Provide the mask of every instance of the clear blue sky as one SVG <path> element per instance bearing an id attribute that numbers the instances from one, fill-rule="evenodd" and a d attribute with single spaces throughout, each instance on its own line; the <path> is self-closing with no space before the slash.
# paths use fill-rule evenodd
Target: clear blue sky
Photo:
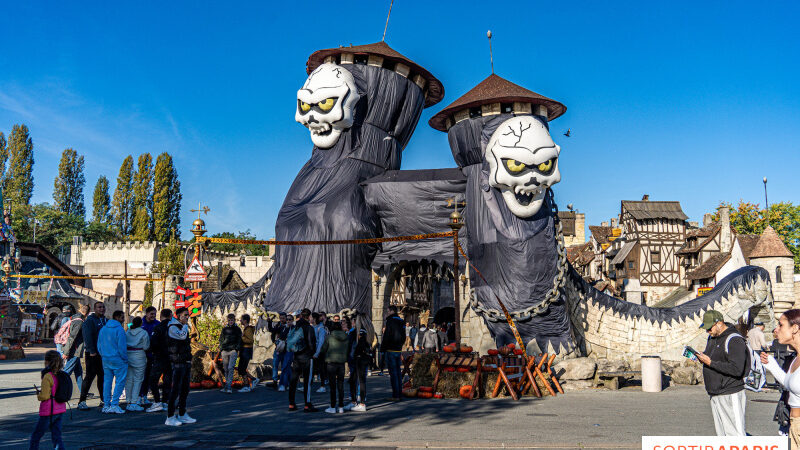
<path id="1" fill-rule="evenodd" d="M 652 200 L 679 200 L 693 221 L 723 200 L 763 202 L 762 176 L 769 176 L 770 201 L 800 202 L 797 173 L 800 162 L 800 7 L 797 2 L 493 2 L 396 0 L 387 36 L 389 45 L 430 70 L 445 84 L 446 99 L 426 111 L 403 157 L 403 169 L 454 167 L 445 134 L 429 128 L 426 120 L 490 74 L 485 30 L 493 29 L 495 72 L 509 80 L 566 104 L 569 111 L 550 125 L 562 149 L 556 197 L 562 209 L 571 202 L 595 224 L 618 213 L 620 199 L 638 199 L 647 192 Z M 380 41 L 389 1 L 356 2 L 147 2 L 14 2 L 4 4 L 0 40 L 0 129 L 8 135 L 14 122 L 29 125 L 35 146 L 35 202 L 49 201 L 61 151 L 70 146 L 85 156 L 87 210 L 91 210 L 91 192 L 99 175 L 107 175 L 113 187 L 122 159 L 129 154 L 170 152 L 175 156 L 184 194 L 183 234 L 185 238 L 198 200 L 213 208 L 206 221 L 211 232 L 251 229 L 260 237 L 273 237 L 276 214 L 293 179 L 313 148 L 307 130 L 294 121 L 295 95 L 305 78 L 305 60 L 315 49 Z M 560 135 L 571 127 L 571 139 Z"/>

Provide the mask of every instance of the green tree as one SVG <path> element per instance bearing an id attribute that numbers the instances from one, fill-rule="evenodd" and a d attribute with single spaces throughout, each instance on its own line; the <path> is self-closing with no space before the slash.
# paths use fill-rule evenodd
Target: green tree
<path id="1" fill-rule="evenodd" d="M 170 229 L 179 230 L 180 219 L 179 215 L 181 199 L 180 184 L 177 178 L 177 173 L 173 165 L 172 157 L 167 153 L 163 153 L 157 157 L 154 171 L 153 194 L 153 239 L 160 241 L 166 241 L 169 237 Z"/>
<path id="2" fill-rule="evenodd" d="M 133 205 L 134 209 L 133 230 L 133 235 L 134 239 L 145 241 L 150 239 L 152 232 L 152 193 L 153 171 L 152 158 L 149 153 L 145 153 L 139 156 L 138 163 L 138 168 L 134 176 L 133 191 Z"/>
<path id="3" fill-rule="evenodd" d="M 53 198 L 55 207 L 65 213 L 79 216 L 84 219 L 85 213 L 83 190 L 85 185 L 84 168 L 84 157 L 78 155 L 76 151 L 72 148 L 68 148 L 63 151 L 59 166 L 58 174 L 54 182 Z"/>
<path id="4" fill-rule="evenodd" d="M 212 248 L 217 251 L 221 251 L 239 253 L 243 251 L 246 255 L 265 256 L 269 256 L 269 247 L 266 245 L 260 245 L 250 244 L 246 245 L 232 244 L 222 244 L 214 243 Z M 211 235 L 212 237 L 232 239 L 259 240 L 249 229 L 247 230 L 236 233 L 228 232 L 223 232 Z M 194 242 L 194 236 L 190 242 Z"/>
<path id="5" fill-rule="evenodd" d="M 115 190 L 113 197 L 112 210 L 111 214 L 113 224 L 121 236 L 128 236 L 132 233 L 133 209 L 133 195 L 132 191 L 133 175 L 133 159 L 130 155 L 125 158 L 120 169 Z"/>
<path id="6" fill-rule="evenodd" d="M 175 275 L 182 276 L 184 273 L 184 253 L 180 242 L 174 234 L 170 238 L 168 245 L 160 249 L 157 257 L 157 261 L 153 270 L 154 273 L 160 273 L 162 276 L 167 275 Z"/>
<path id="7" fill-rule="evenodd" d="M 4 134 L 0 131 L 0 182 L 5 173 L 7 160 L 8 160 L 8 155 L 7 142 Z"/>
<path id="8" fill-rule="evenodd" d="M 36 227 L 36 241 L 55 254 L 65 247 L 71 245 L 73 236 L 83 235 L 85 227 L 84 220 L 76 215 L 67 214 L 47 202 L 31 205 L 15 206 L 12 216 L 12 225 L 19 241 L 28 242 L 33 241 L 33 230 L 34 220 L 38 220 Z"/>
<path id="9" fill-rule="evenodd" d="M 761 234 L 768 224 L 772 226 L 794 256 L 794 272 L 800 271 L 800 205 L 795 205 L 790 202 L 782 202 L 774 203 L 769 206 L 769 213 L 758 204 L 740 200 L 736 207 L 726 202 L 721 202 L 717 208 L 715 220 L 719 219 L 719 209 L 727 206 L 730 210 L 730 217 L 731 225 L 738 234 Z"/>
<path id="10" fill-rule="evenodd" d="M 110 209 L 110 200 L 108 179 L 104 176 L 101 175 L 96 183 L 93 194 L 93 200 L 92 204 L 93 208 L 92 221 L 99 223 L 106 223 L 109 221 Z"/>
<path id="11" fill-rule="evenodd" d="M 22 205 L 28 205 L 32 196 L 34 184 L 33 179 L 33 167 L 34 163 L 33 150 L 33 143 L 26 125 L 13 125 L 7 146 L 7 151 L 10 159 L 8 169 L 3 180 L 4 200 L 13 202 L 14 207 Z"/>

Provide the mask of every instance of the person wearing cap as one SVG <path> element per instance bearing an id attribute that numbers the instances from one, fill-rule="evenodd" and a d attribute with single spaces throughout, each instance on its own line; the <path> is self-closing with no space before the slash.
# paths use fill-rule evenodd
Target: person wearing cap
<path id="1" fill-rule="evenodd" d="M 769 372 L 773 375 L 775 379 L 788 394 L 786 401 L 790 409 L 788 433 L 792 450 L 800 449 L 800 375 L 798 375 L 798 368 L 800 361 L 795 356 L 787 366 L 782 367 L 780 363 L 771 355 L 761 351 L 760 356 L 761 361 Z M 791 309 L 782 314 L 773 333 L 775 338 L 780 345 L 789 345 L 796 355 L 800 347 L 800 309 Z M 782 393 L 781 398 L 785 398 Z"/>
<path id="2" fill-rule="evenodd" d="M 755 351 L 759 352 L 769 347 L 767 343 L 765 338 L 764 331 L 765 326 L 763 322 L 757 320 L 754 324 L 753 328 L 748 331 L 747 335 L 747 339 L 751 349 Z"/>
<path id="3" fill-rule="evenodd" d="M 749 352 L 745 339 L 737 333 L 735 327 L 725 322 L 722 314 L 715 310 L 709 310 L 703 314 L 703 321 L 700 327 L 708 332 L 708 342 L 704 352 L 696 354 L 703 367 L 704 386 L 709 395 L 717 436 L 745 436 L 745 412 L 746 400 L 744 390 L 744 379 L 749 363 Z"/>

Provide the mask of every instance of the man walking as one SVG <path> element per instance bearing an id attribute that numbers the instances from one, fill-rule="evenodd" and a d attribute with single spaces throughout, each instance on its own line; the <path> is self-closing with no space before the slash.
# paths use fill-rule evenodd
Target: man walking
<path id="1" fill-rule="evenodd" d="M 272 379 L 273 387 L 280 391 L 284 391 L 288 385 L 288 376 L 283 369 L 286 365 L 287 350 L 286 349 L 286 340 L 288 336 L 289 327 L 287 323 L 287 314 L 282 312 L 279 315 L 279 323 L 273 323 L 271 317 L 268 318 L 268 330 L 271 334 L 271 338 L 275 346 L 273 357 L 273 364 Z M 280 388 L 279 385 L 278 377 L 279 371 L 281 372 L 280 379 Z"/>
<path id="2" fill-rule="evenodd" d="M 716 432 L 718 436 L 745 436 L 745 410 L 746 402 L 743 379 L 750 364 L 750 356 L 745 339 L 737 333 L 733 326 L 725 323 L 722 314 L 715 310 L 710 310 L 704 313 L 701 328 L 706 330 L 709 336 L 705 351 L 697 354 L 698 360 L 704 365 L 703 370 L 704 382 L 707 393 L 709 394 Z"/>
<path id="3" fill-rule="evenodd" d="M 388 367 L 392 392 L 392 396 L 390 401 L 400 401 L 401 391 L 402 391 L 401 352 L 406 339 L 406 331 L 405 322 L 399 317 L 396 305 L 391 305 L 387 308 L 389 313 L 384 322 L 383 335 L 381 341 L 381 350 L 385 356 L 386 363 Z"/>
<path id="4" fill-rule="evenodd" d="M 122 325 L 125 316 L 123 311 L 119 310 L 113 313 L 112 318 L 100 331 L 98 338 L 98 349 L 101 356 L 104 372 L 103 397 L 105 404 L 102 412 L 122 414 L 126 412 L 118 406 L 120 397 L 126 384 L 128 361 L 126 334 Z M 112 383 L 114 384 L 113 395 L 112 394 Z"/>
<path id="5" fill-rule="evenodd" d="M 76 386 L 82 386 L 83 370 L 80 360 L 83 356 L 84 350 L 84 343 L 82 330 L 83 322 L 89 311 L 88 305 L 81 305 L 80 312 L 71 318 L 69 332 L 65 342 L 62 347 L 63 352 L 64 366 L 63 370 L 68 374 L 74 374 L 76 382 Z"/>
<path id="6" fill-rule="evenodd" d="M 168 328 L 173 315 L 171 309 L 163 309 L 160 314 L 160 323 L 154 328 L 153 333 L 150 339 L 150 350 L 153 355 L 153 365 L 151 370 L 149 382 L 153 396 L 153 403 L 145 412 L 157 412 L 167 410 L 167 401 L 169 397 L 172 379 L 172 371 L 169 356 L 167 338 Z M 161 392 L 159 394 L 159 380 L 163 377 Z"/>
<path id="7" fill-rule="evenodd" d="M 326 390 L 325 385 L 327 377 L 325 369 L 325 362 L 323 358 L 319 358 L 321 349 L 325 341 L 328 331 L 325 327 L 324 316 L 318 313 L 313 313 L 312 317 L 314 321 L 314 328 L 316 343 L 316 349 L 313 357 L 315 361 L 315 365 L 314 370 L 319 377 L 321 386 L 317 391 L 319 393 L 324 393 Z"/>
<path id="8" fill-rule="evenodd" d="M 79 399 L 78 410 L 89 410 L 86 401 L 92 383 L 97 376 L 97 384 L 98 394 L 101 398 L 101 406 L 104 406 L 103 398 L 104 374 L 102 359 L 97 348 L 97 342 L 100 331 L 105 324 L 107 320 L 104 315 L 105 311 L 105 305 L 100 302 L 96 302 L 93 307 L 94 309 L 93 313 L 87 316 L 82 325 L 82 334 L 84 342 L 85 360 L 85 365 L 86 373 L 83 379 Z"/>
<path id="9" fill-rule="evenodd" d="M 747 335 L 747 339 L 751 349 L 758 352 L 769 350 L 769 346 L 765 338 L 764 331 L 765 326 L 763 322 L 757 320 L 754 324 L 753 328 L 748 331 Z"/>
<path id="10" fill-rule="evenodd" d="M 314 329 L 310 325 L 309 320 L 311 313 L 309 309 L 304 308 L 301 312 L 294 326 L 290 332 L 287 341 L 287 345 L 288 351 L 293 353 L 292 371 L 289 389 L 289 411 L 297 411 L 295 399 L 298 381 L 301 375 L 304 379 L 304 387 L 305 401 L 304 412 L 316 412 L 317 410 L 310 401 L 311 393 L 311 382 L 313 358 L 316 351 L 316 341 Z"/>
<path id="11" fill-rule="evenodd" d="M 168 406 L 168 417 L 164 424 L 170 426 L 178 426 L 188 423 L 195 423 L 196 419 L 189 416 L 186 411 L 186 402 L 188 397 L 192 357 L 189 333 L 190 329 L 188 324 L 189 312 L 187 308 L 183 307 L 176 311 L 177 319 L 173 318 L 169 324 L 167 335 L 168 351 L 172 369 L 172 384 L 170 390 Z"/>
<path id="12" fill-rule="evenodd" d="M 239 362 L 237 370 L 243 381 L 243 387 L 238 391 L 243 393 L 250 392 L 257 385 L 255 378 L 251 377 L 247 371 L 250 362 L 253 356 L 253 352 L 255 328 L 250 325 L 250 317 L 247 313 L 240 318 L 240 323 L 242 330 L 242 339 L 241 348 L 239 354 Z"/>
<path id="13" fill-rule="evenodd" d="M 146 362 L 143 381 L 140 390 L 140 404 L 145 405 L 149 404 L 147 397 L 148 392 L 153 389 L 157 390 L 158 389 L 157 385 L 151 389 L 150 382 L 150 377 L 153 367 L 154 362 L 152 349 L 145 352 Z M 145 314 L 141 328 L 147 333 L 149 341 L 152 341 L 153 333 L 156 327 L 160 322 L 156 318 L 156 307 L 150 306 L 145 310 Z"/>
<path id="14" fill-rule="evenodd" d="M 227 315 L 227 325 L 221 331 L 219 341 L 219 346 L 221 354 L 223 369 L 225 376 L 225 385 L 220 391 L 224 393 L 232 393 L 232 385 L 238 352 L 242 342 L 242 330 L 236 324 L 236 317 L 233 313 Z"/>

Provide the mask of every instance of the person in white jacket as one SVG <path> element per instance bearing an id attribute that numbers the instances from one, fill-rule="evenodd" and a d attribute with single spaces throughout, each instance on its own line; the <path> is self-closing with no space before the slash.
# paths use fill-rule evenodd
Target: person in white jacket
<path id="1" fill-rule="evenodd" d="M 761 361 L 773 376 L 789 393 L 788 404 L 791 409 L 790 418 L 789 439 L 792 450 L 800 449 L 800 370 L 800 358 L 795 357 L 788 371 L 784 371 L 777 362 L 774 357 L 763 352 L 760 355 Z M 780 344 L 789 345 L 796 353 L 800 352 L 800 309 L 792 309 L 783 313 L 773 334 Z"/>
<path id="2" fill-rule="evenodd" d="M 126 397 L 128 399 L 127 411 L 141 411 L 144 409 L 139 403 L 141 399 L 139 394 L 143 379 L 147 362 L 145 351 L 149 349 L 150 343 L 148 333 L 141 327 L 142 323 L 142 317 L 134 317 L 130 325 L 126 334 L 126 338 L 128 359 L 128 373 L 126 381 Z"/>

